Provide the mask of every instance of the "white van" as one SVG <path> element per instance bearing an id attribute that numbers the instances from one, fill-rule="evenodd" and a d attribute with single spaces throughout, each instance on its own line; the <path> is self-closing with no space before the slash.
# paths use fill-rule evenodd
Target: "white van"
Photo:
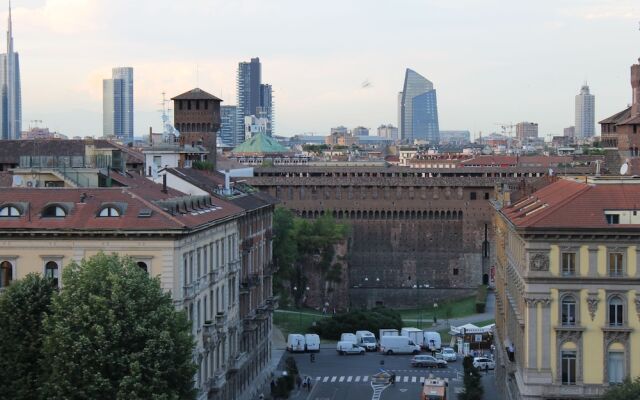
<path id="1" fill-rule="evenodd" d="M 365 348 L 365 350 L 370 351 L 375 351 L 377 348 L 377 344 L 375 336 L 372 332 L 368 331 L 356 331 L 356 344 L 360 346 Z"/>
<path id="2" fill-rule="evenodd" d="M 347 342 L 351 342 L 355 344 L 357 343 L 357 339 L 355 334 L 351 333 L 343 333 L 342 332 L 340 341 Z"/>
<path id="3" fill-rule="evenodd" d="M 428 331 L 424 331 L 423 336 L 423 342 L 422 347 L 428 350 L 441 350 L 441 337 L 438 332 Z"/>
<path id="4" fill-rule="evenodd" d="M 395 354 L 418 354 L 420 351 L 420 347 L 413 342 L 409 337 L 403 336 L 387 336 L 389 335 L 380 337 L 380 351 L 384 354 L 388 355 Z"/>
<path id="5" fill-rule="evenodd" d="M 397 329 L 380 329 L 379 332 L 379 336 L 380 340 L 383 336 L 399 336 L 399 333 Z"/>
<path id="6" fill-rule="evenodd" d="M 318 352 L 320 351 L 320 339 L 318 335 L 316 334 L 305 334 L 304 336 L 306 349 L 304 350 L 311 352 L 313 351 Z"/>
<path id="7" fill-rule="evenodd" d="M 364 355 L 365 351 L 364 348 L 361 347 L 349 341 L 339 341 L 336 348 L 337 352 L 341 355 L 350 354 L 359 354 Z"/>
<path id="8" fill-rule="evenodd" d="M 410 338 L 413 342 L 422 347 L 424 338 L 423 335 L 423 330 L 412 327 L 401 328 L 401 336 L 406 336 Z"/>
<path id="9" fill-rule="evenodd" d="M 288 336 L 286 349 L 290 352 L 305 352 L 305 336 L 301 334 L 289 334 Z"/>

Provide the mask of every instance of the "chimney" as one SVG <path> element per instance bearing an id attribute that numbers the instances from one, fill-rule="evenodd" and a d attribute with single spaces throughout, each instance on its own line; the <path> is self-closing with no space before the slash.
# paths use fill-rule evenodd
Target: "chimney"
<path id="1" fill-rule="evenodd" d="M 168 193 L 167 186 L 167 173 L 163 174 L 163 187 L 162 192 L 164 193 Z"/>
<path id="2" fill-rule="evenodd" d="M 632 100 L 631 117 L 640 116 L 640 58 L 639 60 L 639 64 L 635 64 L 631 66 L 631 76 L 632 96 Z"/>

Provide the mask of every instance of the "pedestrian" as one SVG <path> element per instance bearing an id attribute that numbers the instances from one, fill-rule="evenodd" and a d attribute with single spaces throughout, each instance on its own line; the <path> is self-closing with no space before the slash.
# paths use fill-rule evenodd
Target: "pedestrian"
<path id="1" fill-rule="evenodd" d="M 488 365 L 488 363 L 485 363 L 485 375 L 487 375 L 489 370 Z"/>
<path id="2" fill-rule="evenodd" d="M 311 390 L 311 379 L 308 375 L 305 379 L 306 383 L 307 390 L 310 392 Z"/>
<path id="3" fill-rule="evenodd" d="M 391 372 L 390 381 L 391 384 L 395 384 L 396 379 L 396 375 L 395 372 Z"/>
<path id="4" fill-rule="evenodd" d="M 296 378 L 296 382 L 298 390 L 299 390 L 302 383 L 302 380 L 299 374 L 298 376 L 297 374 Z"/>
<path id="5" fill-rule="evenodd" d="M 274 394 L 275 396 L 276 385 L 275 380 L 272 379 L 270 385 L 270 389 L 272 397 Z"/>

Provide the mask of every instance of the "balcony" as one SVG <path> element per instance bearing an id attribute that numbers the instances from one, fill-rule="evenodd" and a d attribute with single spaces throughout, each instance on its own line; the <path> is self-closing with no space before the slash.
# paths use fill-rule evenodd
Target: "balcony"
<path id="1" fill-rule="evenodd" d="M 276 296 L 271 296 L 266 299 L 266 303 L 267 307 L 268 310 L 272 311 L 277 308 L 278 308 L 278 297 Z"/>
<path id="2" fill-rule="evenodd" d="M 213 270 L 208 273 L 208 282 L 210 286 L 214 284 L 218 281 L 218 277 L 219 275 L 218 270 Z"/>
<path id="3" fill-rule="evenodd" d="M 202 329 L 203 345 L 206 348 L 210 346 L 218 343 L 218 335 L 215 324 L 211 321 L 207 320 L 204 324 Z"/>
<path id="4" fill-rule="evenodd" d="M 257 329 L 257 325 L 255 322 L 255 316 L 253 315 L 251 316 L 245 317 L 243 321 L 243 331 L 246 332 L 254 331 Z"/>
<path id="5" fill-rule="evenodd" d="M 215 393 L 219 391 L 223 388 L 226 383 L 226 373 L 222 369 L 215 372 L 214 376 L 208 379 L 203 386 L 203 390 L 206 390 L 207 392 L 211 392 Z"/>
<path id="6" fill-rule="evenodd" d="M 195 286 L 193 283 L 183 287 L 183 299 L 186 300 L 192 300 L 195 295 L 196 289 L 195 291 Z"/>
<path id="7" fill-rule="evenodd" d="M 219 332 L 223 330 L 226 324 L 227 318 L 224 312 L 219 312 L 216 314 L 215 321 L 215 329 Z"/>
<path id="8" fill-rule="evenodd" d="M 240 283 L 241 288 L 247 289 L 250 288 L 257 286 L 261 283 L 261 278 L 259 274 L 258 274 L 253 273 L 243 277 Z"/>
<path id="9" fill-rule="evenodd" d="M 234 373 L 238 372 L 242 367 L 244 365 L 248 358 L 248 356 L 246 352 L 241 352 L 243 353 L 236 354 L 232 359 L 229 366 L 229 372 Z"/>

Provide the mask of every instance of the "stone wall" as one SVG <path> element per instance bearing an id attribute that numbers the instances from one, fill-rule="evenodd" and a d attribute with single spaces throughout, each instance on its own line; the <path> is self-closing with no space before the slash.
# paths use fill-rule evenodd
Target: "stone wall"
<path id="1" fill-rule="evenodd" d="M 429 307 L 437 302 L 441 308 L 446 300 L 450 301 L 474 295 L 475 290 L 468 288 L 452 288 L 448 289 L 426 288 L 417 289 L 415 288 L 352 288 L 350 291 L 350 303 L 352 308 L 372 308 L 378 306 L 384 306 L 402 309 L 404 308 Z M 438 315 L 438 319 L 444 319 L 446 315 Z"/>

